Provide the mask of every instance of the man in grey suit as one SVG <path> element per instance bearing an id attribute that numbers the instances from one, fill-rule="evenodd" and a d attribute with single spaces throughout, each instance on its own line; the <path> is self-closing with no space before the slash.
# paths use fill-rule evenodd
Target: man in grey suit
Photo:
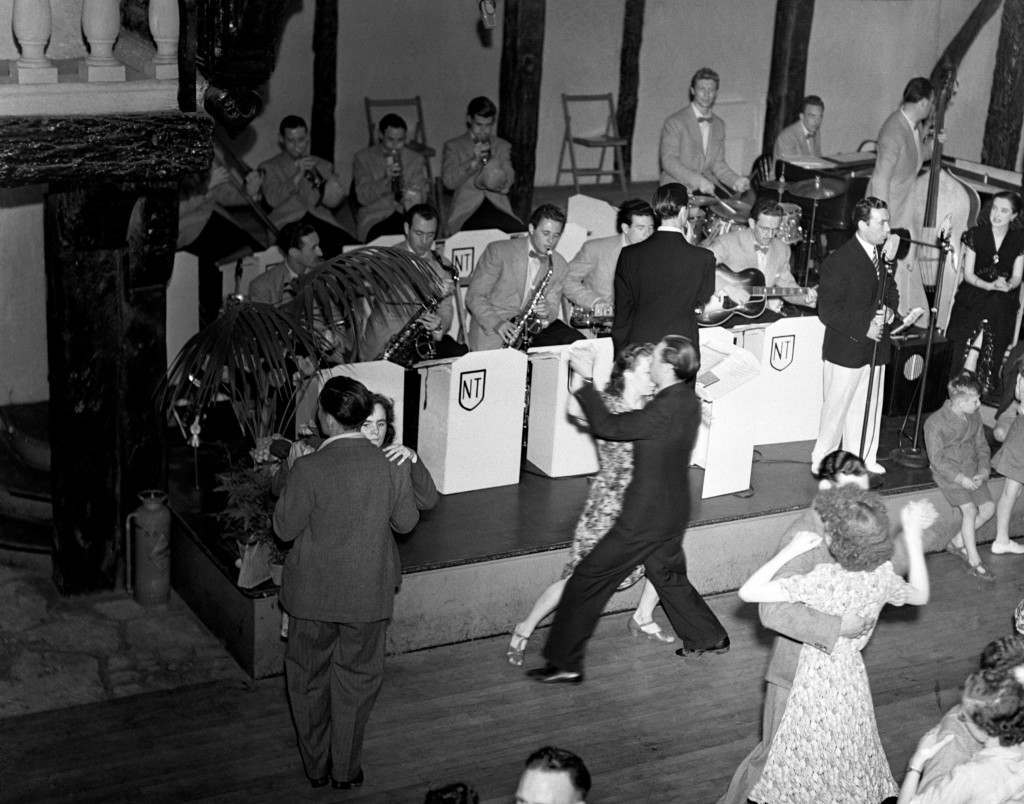
<path id="1" fill-rule="evenodd" d="M 900 108 L 889 115 L 878 134 L 876 163 L 867 188 L 867 195 L 879 198 L 887 203 L 892 227 L 901 227 L 915 230 L 914 218 L 923 216 L 923 210 L 914 210 L 913 187 L 924 160 L 930 157 L 932 141 L 923 137 L 920 128 L 930 115 L 934 96 L 934 88 L 928 78 L 917 77 L 910 80 L 904 90 Z M 920 272 L 914 269 L 912 253 L 897 265 L 895 283 L 900 295 L 900 313 L 904 314 L 914 307 L 930 310 Z"/>
<path id="2" fill-rule="evenodd" d="M 818 95 L 810 95 L 803 98 L 799 119 L 782 130 L 776 138 L 773 154 L 776 159 L 785 159 L 789 157 L 820 157 L 822 153 L 820 137 L 820 128 L 823 121 L 824 103 Z"/>
<path id="3" fill-rule="evenodd" d="M 628 199 L 619 208 L 616 220 L 617 235 L 587 240 L 569 266 L 569 274 L 565 283 L 565 294 L 574 298 L 574 303 L 580 307 L 589 308 L 597 315 L 611 315 L 614 303 L 614 276 L 618 257 L 624 247 L 642 242 L 652 235 L 656 224 L 654 212 L 649 203 L 640 199 Z"/>
<path id="4" fill-rule="evenodd" d="M 715 190 L 714 178 L 737 193 L 745 192 L 750 186 L 748 178 L 733 171 L 725 161 L 725 122 L 712 112 L 719 88 L 719 76 L 714 70 L 704 67 L 697 71 L 692 78 L 689 91 L 691 103 L 666 119 L 661 133 L 660 146 L 661 175 L 659 183 L 663 185 L 675 182 L 682 184 L 692 193 L 713 194 Z"/>
<path id="5" fill-rule="evenodd" d="M 446 188 L 454 193 L 449 209 L 446 230 L 450 235 L 461 230 L 474 230 L 494 228 L 510 233 L 523 231 L 524 225 L 513 213 L 507 196 L 516 176 L 511 160 L 511 143 L 494 134 L 497 107 L 489 98 L 481 96 L 471 100 L 467 108 L 465 134 L 445 142 L 442 159 L 442 179 Z"/>
<path id="6" fill-rule="evenodd" d="M 408 475 L 360 432 L 373 407 L 372 396 L 362 384 L 347 376 L 330 378 L 320 394 L 317 418 L 326 439 L 315 452 L 295 461 L 274 513 L 274 530 L 283 541 L 293 542 L 284 566 L 280 603 L 291 619 L 285 657 L 286 684 L 300 752 L 310 785 L 323 788 L 329 780 L 337 790 L 362 785 L 361 751 L 365 727 L 382 683 L 386 629 L 402 574 L 393 532 L 407 533 L 416 525 L 419 516 Z"/>
<path id="7" fill-rule="evenodd" d="M 536 298 L 535 310 L 541 330 L 532 339 L 533 346 L 567 344 L 585 336 L 559 320 L 564 284 L 569 272 L 568 264 L 562 256 L 554 251 L 561 236 L 566 219 L 563 210 L 551 204 L 542 204 L 531 214 L 528 226 L 528 236 L 492 242 L 485 249 L 471 275 L 465 304 L 472 316 L 469 332 L 469 347 L 475 351 L 499 348 L 512 343 L 516 326 L 513 320 Z M 550 279 L 541 294 L 540 287 L 550 268 Z"/>
<path id="8" fill-rule="evenodd" d="M 248 294 L 251 301 L 277 305 L 291 297 L 289 284 L 300 275 L 323 260 L 318 231 L 310 224 L 299 221 L 285 226 L 280 235 L 278 245 L 285 257 L 285 261 L 271 266 L 264 273 L 252 278 L 248 288 Z"/>

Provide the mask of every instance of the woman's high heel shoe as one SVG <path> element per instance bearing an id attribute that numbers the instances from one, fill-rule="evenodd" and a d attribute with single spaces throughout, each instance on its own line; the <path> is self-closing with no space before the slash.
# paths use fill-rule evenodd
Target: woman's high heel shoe
<path id="1" fill-rule="evenodd" d="M 512 638 L 507 649 L 506 654 L 507 661 L 512 665 L 519 667 L 523 666 L 529 637 L 521 634 L 516 626 L 512 632 Z"/>
<path id="2" fill-rule="evenodd" d="M 635 618 L 631 616 L 627 621 L 627 628 L 630 634 L 636 638 L 643 638 L 664 643 L 671 643 L 675 641 L 674 636 L 666 633 L 652 620 L 647 623 L 638 623 Z M 645 630 L 645 626 L 650 626 L 654 626 L 654 630 Z"/>

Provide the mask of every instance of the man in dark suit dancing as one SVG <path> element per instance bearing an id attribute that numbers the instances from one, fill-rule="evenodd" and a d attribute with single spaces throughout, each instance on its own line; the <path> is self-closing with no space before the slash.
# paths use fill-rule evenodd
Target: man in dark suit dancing
<path id="1" fill-rule="evenodd" d="M 667 335 L 656 347 L 650 368 L 658 393 L 644 409 L 616 415 L 609 413 L 590 379 L 576 394 L 595 438 L 634 442 L 634 474 L 624 496 L 622 510 L 614 526 L 575 569 L 564 590 L 544 651 L 548 665 L 528 672 L 533 679 L 548 683 L 580 683 L 583 679 L 582 664 L 584 649 L 610 596 L 637 563 L 644 563 L 647 577 L 658 590 L 663 608 L 685 647 L 675 651 L 679 656 L 698 656 L 704 653 L 723 653 L 729 649 L 729 636 L 704 600 L 687 579 L 682 537 L 688 523 L 689 511 L 688 464 L 701 417 L 701 403 L 694 393 L 693 380 L 700 366 L 695 345 L 682 335 Z M 594 355 L 590 350 L 577 350 L 571 355 L 571 367 L 584 378 L 592 378 Z"/>
<path id="2" fill-rule="evenodd" d="M 322 787 L 330 781 L 337 790 L 362 785 L 361 751 L 365 726 L 382 684 L 386 627 L 402 572 L 392 531 L 408 533 L 419 520 L 409 473 L 387 459 L 382 451 L 362 434 L 361 427 L 373 410 L 372 396 L 362 384 L 348 377 L 333 377 L 324 386 L 319 398 L 318 423 L 327 437 L 316 452 L 296 460 L 275 510 L 274 527 L 280 539 L 294 543 L 285 562 L 280 599 L 282 607 L 291 616 L 285 659 L 286 685 L 300 752 L 311 786 Z"/>
<path id="3" fill-rule="evenodd" d="M 671 183 L 657 188 L 652 199 L 652 206 L 662 222 L 655 233 L 642 242 L 623 248 L 619 256 L 615 274 L 615 305 L 612 335 L 615 352 L 632 343 L 656 342 L 669 333 L 684 335 L 697 347 L 699 337 L 694 309 L 708 302 L 715 290 L 715 257 L 709 250 L 690 245 L 682 234 L 688 212 L 688 194 L 683 184 Z"/>
<path id="4" fill-rule="evenodd" d="M 811 472 L 817 474 L 822 459 L 842 445 L 845 450 L 861 456 L 869 472 L 883 475 L 886 471 L 877 461 L 884 368 L 889 359 L 890 345 L 883 328 L 898 308 L 899 296 L 895 283 L 888 279 L 884 299 L 879 298 L 880 283 L 885 269 L 879 249 L 884 243 L 888 255 L 895 256 L 898 237 L 890 237 L 889 212 L 885 201 L 870 196 L 858 202 L 854 208 L 855 236 L 826 259 L 822 266 L 818 295 L 818 313 L 826 328 L 823 343 L 823 399 L 818 437 L 811 453 Z M 871 408 L 863 453 L 860 447 L 867 403 Z M 873 353 L 876 357 L 871 401 L 867 399 Z"/>

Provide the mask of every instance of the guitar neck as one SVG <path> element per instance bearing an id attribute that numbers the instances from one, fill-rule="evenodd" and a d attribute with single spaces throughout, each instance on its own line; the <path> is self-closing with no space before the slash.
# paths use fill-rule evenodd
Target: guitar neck
<path id="1" fill-rule="evenodd" d="M 809 288 L 802 287 L 772 287 L 752 286 L 746 289 L 752 296 L 774 298 L 781 298 L 805 295 Z"/>

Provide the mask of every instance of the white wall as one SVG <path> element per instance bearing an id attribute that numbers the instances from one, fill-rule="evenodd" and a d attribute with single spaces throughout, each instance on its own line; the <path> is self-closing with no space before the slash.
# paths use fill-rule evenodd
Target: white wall
<path id="1" fill-rule="evenodd" d="M 42 401 L 49 398 L 46 326 L 46 283 L 44 265 L 43 216 L 43 187 L 37 186 L 13 190 L 0 188 L 0 345 L 0 405 Z"/>

